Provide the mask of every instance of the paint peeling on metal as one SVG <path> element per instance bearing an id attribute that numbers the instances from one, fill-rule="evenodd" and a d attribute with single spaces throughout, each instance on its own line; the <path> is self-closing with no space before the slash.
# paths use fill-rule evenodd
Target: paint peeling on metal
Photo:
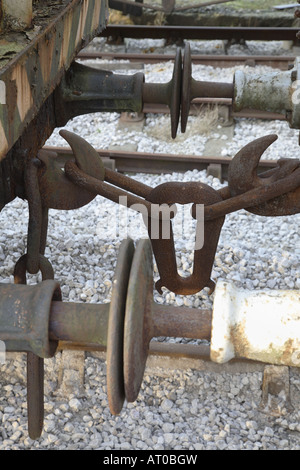
<path id="1" fill-rule="evenodd" d="M 0 117 L 0 161 L 4 158 L 6 154 L 22 134 L 27 126 L 37 114 L 42 104 L 59 83 L 63 75 L 81 49 L 103 30 L 107 23 L 108 8 L 106 0 L 74 0 L 65 4 L 64 8 L 28 45 L 24 44 L 23 50 L 15 55 L 13 59 L 0 70 L 0 79 L 6 86 L 6 101 L 11 106 L 2 106 Z M 13 89 L 13 96 L 8 93 Z"/>
<path id="2" fill-rule="evenodd" d="M 211 349 L 211 358 L 214 362 L 223 363 L 235 358 L 244 358 L 277 365 L 300 366 L 299 354 L 300 350 L 300 294 L 298 290 L 284 291 L 274 291 L 270 290 L 260 291 L 254 291 L 240 290 L 225 282 L 219 282 L 216 287 L 213 311 Z"/>

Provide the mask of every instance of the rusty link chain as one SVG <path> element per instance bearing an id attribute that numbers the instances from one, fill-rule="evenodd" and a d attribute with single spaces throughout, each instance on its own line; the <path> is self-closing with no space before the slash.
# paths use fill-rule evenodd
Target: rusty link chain
<path id="1" fill-rule="evenodd" d="M 199 292 L 205 287 L 210 287 L 210 293 L 214 292 L 215 284 L 210 277 L 221 230 L 227 214 L 242 209 L 261 215 L 274 216 L 295 214 L 300 212 L 300 161 L 290 159 L 280 160 L 276 168 L 257 176 L 256 171 L 260 157 L 267 147 L 273 143 L 277 136 L 273 135 L 257 139 L 244 147 L 230 162 L 228 174 L 228 186 L 218 190 L 200 182 L 168 182 L 153 188 L 110 170 L 104 169 L 103 181 L 86 174 L 76 163 L 76 150 L 74 146 L 75 162 L 67 161 L 65 165 L 65 176 L 78 188 L 103 197 L 141 213 L 147 228 L 160 277 L 156 284 L 156 288 L 161 294 L 163 286 L 180 295 L 189 295 Z M 176 215 L 176 204 L 192 204 L 191 214 L 197 220 L 193 270 L 189 277 L 183 277 L 178 274 L 174 239 L 171 219 Z M 82 139 L 81 150 L 85 147 L 92 153 L 92 147 Z M 73 135 L 68 135 L 69 143 L 73 141 Z M 203 212 L 198 212 L 199 206 L 204 207 Z"/>
<path id="2" fill-rule="evenodd" d="M 49 154 L 40 153 L 41 167 L 38 171 L 39 187 L 43 207 L 61 209 L 75 208 L 86 204 L 98 195 L 141 213 L 148 231 L 157 265 L 161 277 L 155 286 L 159 292 L 163 286 L 178 294 L 187 295 L 201 291 L 205 287 L 209 287 L 212 293 L 215 285 L 210 276 L 221 230 L 226 215 L 242 209 L 263 216 L 282 216 L 300 213 L 300 161 L 296 159 L 283 159 L 278 161 L 276 167 L 259 175 L 257 169 L 261 155 L 277 139 L 277 135 L 270 135 L 254 140 L 241 149 L 230 162 L 228 170 L 228 186 L 217 190 L 202 182 L 168 182 L 153 188 L 118 172 L 107 169 L 95 149 L 86 141 L 77 135 L 67 131 L 59 131 L 72 148 L 75 161 L 67 160 L 63 171 Z M 175 217 L 177 211 L 176 204 L 191 204 L 191 214 L 197 222 L 196 229 L 196 241 L 199 236 L 203 243 L 195 243 L 193 273 L 185 279 L 178 275 L 171 219 Z M 167 228 L 168 238 L 163 232 Z"/>
<path id="3" fill-rule="evenodd" d="M 106 198 L 116 203 L 120 203 L 120 198 L 125 197 L 127 198 L 128 207 L 139 212 L 141 206 L 146 207 L 148 214 L 155 213 L 152 209 L 153 205 L 148 199 L 151 188 L 130 178 L 108 169 L 105 169 L 105 180 L 112 184 L 106 184 L 106 183 L 84 173 L 84 171 L 80 170 L 74 162 L 68 161 L 65 166 L 65 174 L 74 183 L 82 188 Z M 237 196 L 231 196 L 230 192 L 228 188 L 224 188 L 218 191 L 223 200 L 206 205 L 204 209 L 204 220 L 212 220 L 242 209 L 250 209 L 276 198 L 296 190 L 300 187 L 300 168 L 297 168 L 295 171 L 278 181 L 272 182 L 266 185 L 257 187 Z M 278 214 L 274 213 L 273 216 L 282 215 L 279 207 Z M 137 194 L 145 198 L 137 197 L 131 193 Z M 122 189 L 116 188 L 110 185 L 115 185 Z"/>
<path id="4" fill-rule="evenodd" d="M 220 202 L 214 203 L 213 205 L 205 206 L 205 220 L 212 220 L 218 217 L 243 209 L 249 210 L 293 191 L 297 190 L 298 207 L 300 195 L 299 189 L 300 185 L 300 167 L 290 175 L 281 180 L 273 182 L 269 184 L 252 189 L 240 195 L 231 197 Z M 277 207 L 277 213 L 272 214 L 274 216 L 287 215 L 282 213 L 282 207 Z"/>

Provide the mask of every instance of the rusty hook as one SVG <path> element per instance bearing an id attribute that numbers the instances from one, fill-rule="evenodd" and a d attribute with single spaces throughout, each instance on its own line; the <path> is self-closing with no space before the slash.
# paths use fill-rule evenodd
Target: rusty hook
<path id="1" fill-rule="evenodd" d="M 68 178 L 58 162 L 56 153 L 43 149 L 38 153 L 38 157 L 42 164 L 38 171 L 38 175 L 40 191 L 43 206 L 50 209 L 67 210 L 75 209 L 84 206 L 93 200 L 96 194 L 84 189 L 79 190 L 77 185 Z M 80 136 L 66 130 L 61 130 L 60 135 L 68 142 L 72 149 L 77 167 L 85 172 L 85 173 L 98 179 L 103 181 L 105 172 L 103 162 L 94 148 Z"/>
<path id="2" fill-rule="evenodd" d="M 300 187 L 297 183 L 299 176 L 300 160 L 294 159 L 282 159 L 278 160 L 277 165 L 274 169 L 258 175 L 257 170 L 260 158 L 264 152 L 271 144 L 277 140 L 278 135 L 272 134 L 257 139 L 251 142 L 241 149 L 235 156 L 230 163 L 228 171 L 228 186 L 232 197 L 245 193 L 253 189 L 261 187 L 267 187 L 270 183 L 277 184 L 282 184 L 286 178 L 287 184 L 285 193 L 261 204 L 251 207 L 245 209 L 252 213 L 263 216 L 277 216 L 292 215 L 300 212 Z M 291 190 L 289 185 L 294 178 L 296 188 Z"/>
<path id="3" fill-rule="evenodd" d="M 166 287 L 171 291 L 180 295 L 190 295 L 199 292 L 205 287 L 209 287 L 212 294 L 215 284 L 210 277 L 220 234 L 225 218 L 223 216 L 204 222 L 204 206 L 207 204 L 212 204 L 222 200 L 221 196 L 213 188 L 199 182 L 190 182 L 186 183 L 176 182 L 164 183 L 154 188 L 147 198 L 151 203 L 159 205 L 159 210 L 163 209 L 161 205 L 188 204 L 193 203 L 191 214 L 197 221 L 193 271 L 189 277 L 183 277 L 178 274 L 175 249 L 171 219 L 166 217 L 156 217 L 156 221 L 160 226 L 153 237 L 153 219 L 151 210 L 151 215 L 148 219 L 148 231 L 157 265 L 160 277 L 155 286 L 158 292 L 162 293 L 162 287 Z M 203 218 L 201 218 L 201 209 L 197 217 L 197 208 L 203 208 Z M 172 206 L 168 208 L 170 218 L 174 210 Z M 202 242 L 197 244 L 197 234 L 202 238 Z M 201 234 L 201 224 L 203 229 L 203 234 Z"/>

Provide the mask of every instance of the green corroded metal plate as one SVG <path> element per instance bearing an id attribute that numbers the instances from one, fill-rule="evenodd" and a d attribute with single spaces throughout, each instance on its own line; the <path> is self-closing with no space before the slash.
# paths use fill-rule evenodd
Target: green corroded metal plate
<path id="1" fill-rule="evenodd" d="M 107 390 L 109 406 L 111 413 L 115 415 L 121 412 L 125 398 L 123 371 L 123 337 L 125 312 L 128 283 L 132 261 L 134 253 L 134 245 L 132 239 L 126 239 L 121 243 L 113 285 L 113 290 L 110 305 L 107 341 Z"/>
<path id="2" fill-rule="evenodd" d="M 24 31 L 22 40 L 20 35 L 9 44 L 12 39 L 10 34 L 1 35 L 3 50 L 2 57 L 4 61 L 2 67 L 0 58 L 0 160 L 2 160 L 37 114 L 42 105 L 60 82 L 64 74 L 80 50 L 85 46 L 107 26 L 108 12 L 107 0 L 63 0 L 59 7 L 50 12 L 42 21 L 40 17 L 35 17 L 34 21 L 41 21 L 42 26 L 31 31 Z"/>

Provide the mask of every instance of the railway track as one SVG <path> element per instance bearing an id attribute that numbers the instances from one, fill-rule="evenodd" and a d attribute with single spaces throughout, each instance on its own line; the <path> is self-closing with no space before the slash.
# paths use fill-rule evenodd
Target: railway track
<path id="1" fill-rule="evenodd" d="M 299 28 L 293 27 L 233 27 L 211 26 L 182 26 L 138 25 L 113 25 L 109 24 L 105 30 L 101 32 L 101 36 L 108 37 L 143 39 L 147 38 L 156 39 L 165 39 L 177 41 L 180 40 L 234 40 L 239 41 L 256 40 L 269 41 L 280 40 L 298 42 L 297 35 Z"/>
<path id="2" fill-rule="evenodd" d="M 98 149 L 97 152 L 104 162 L 105 166 L 112 168 L 120 172 L 129 173 L 155 173 L 159 174 L 175 172 L 184 172 L 195 169 L 200 171 L 206 169 L 211 165 L 219 165 L 221 169 L 222 178 L 226 179 L 229 165 L 231 159 L 217 156 L 213 157 L 206 157 L 202 156 L 165 154 L 161 153 L 156 154 L 143 152 Z M 64 166 L 65 162 L 73 158 L 72 150 L 64 147 L 46 146 L 43 149 L 55 152 L 58 156 L 61 166 Z M 270 160 L 261 160 L 258 169 L 259 173 L 275 167 L 277 162 Z"/>
<path id="3" fill-rule="evenodd" d="M 268 56 L 262 55 L 240 56 L 201 54 L 191 54 L 192 64 L 199 64 L 207 66 L 224 68 L 244 65 L 252 67 L 259 66 L 267 66 L 282 70 L 288 70 L 295 59 L 295 55 L 283 56 Z M 131 53 L 109 52 L 104 52 L 100 50 L 95 51 L 89 50 L 83 50 L 77 56 L 81 61 L 90 60 L 95 60 L 99 59 L 113 61 L 128 61 L 132 63 L 149 64 L 161 63 L 174 60 L 174 54 L 146 53 Z"/>

